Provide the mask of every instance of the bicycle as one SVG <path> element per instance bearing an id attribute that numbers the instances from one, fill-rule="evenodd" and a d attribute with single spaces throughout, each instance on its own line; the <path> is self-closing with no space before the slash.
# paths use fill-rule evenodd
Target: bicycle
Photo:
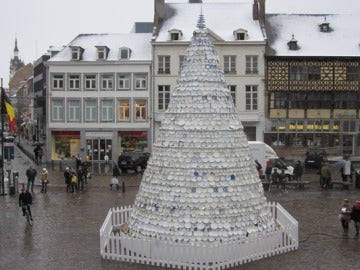
<path id="1" fill-rule="evenodd" d="M 32 217 L 30 215 L 29 208 L 28 210 L 28 205 L 24 205 L 23 204 L 22 209 L 24 209 L 25 213 L 25 216 L 27 221 L 30 226 L 32 226 Z"/>

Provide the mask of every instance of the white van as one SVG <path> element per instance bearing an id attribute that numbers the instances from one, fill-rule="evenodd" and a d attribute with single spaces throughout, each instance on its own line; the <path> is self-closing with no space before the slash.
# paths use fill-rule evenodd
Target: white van
<path id="1" fill-rule="evenodd" d="M 287 175 L 288 180 L 292 180 L 294 168 L 291 166 L 286 165 L 286 163 L 277 156 L 277 154 L 273 148 L 265 143 L 260 141 L 248 141 L 250 150 L 251 154 L 252 153 L 254 160 L 258 160 L 262 167 L 264 173 L 266 166 L 266 161 L 269 160 L 272 162 L 273 166 L 273 171 L 275 167 L 276 168 L 280 170 L 282 172 Z M 260 178 L 264 178 L 261 175 Z"/>

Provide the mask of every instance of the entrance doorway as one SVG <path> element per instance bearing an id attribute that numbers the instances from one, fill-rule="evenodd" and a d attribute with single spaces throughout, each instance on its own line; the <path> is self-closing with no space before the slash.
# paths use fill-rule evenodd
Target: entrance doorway
<path id="1" fill-rule="evenodd" d="M 96 138 L 98 139 L 87 139 L 86 142 L 86 150 L 87 160 L 92 161 L 106 161 L 105 155 L 106 156 L 107 156 L 108 161 L 112 161 L 112 140 L 110 139 L 102 139 Z"/>

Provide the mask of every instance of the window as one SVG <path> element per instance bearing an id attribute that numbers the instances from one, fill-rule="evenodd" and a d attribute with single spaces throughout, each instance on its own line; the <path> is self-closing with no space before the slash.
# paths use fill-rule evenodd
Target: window
<path id="1" fill-rule="evenodd" d="M 170 30 L 168 31 L 170 36 L 170 39 L 173 40 L 180 40 L 182 36 L 183 35 L 181 30 L 175 29 Z"/>
<path id="2" fill-rule="evenodd" d="M 101 89 L 106 90 L 111 90 L 113 89 L 114 75 L 112 74 L 101 74 Z"/>
<path id="3" fill-rule="evenodd" d="M 82 54 L 84 50 L 83 48 L 76 46 L 70 46 L 71 50 L 71 60 L 81 60 L 82 58 Z"/>
<path id="4" fill-rule="evenodd" d="M 129 121 L 130 119 L 130 104 L 129 100 L 120 100 L 119 103 L 119 120 L 122 121 Z"/>
<path id="5" fill-rule="evenodd" d="M 334 100 L 334 108 L 337 109 L 358 109 L 360 106 L 360 102 L 357 96 L 357 93 L 355 92 L 350 92 L 335 93 L 333 99 L 329 96 L 326 98 L 329 98 L 327 103 L 328 104 L 330 104 L 331 103 L 328 101 L 332 100 Z"/>
<path id="6" fill-rule="evenodd" d="M 184 55 L 180 55 L 179 58 L 179 73 L 180 71 L 181 70 L 185 60 L 185 56 Z"/>
<path id="7" fill-rule="evenodd" d="M 123 90 L 129 90 L 130 88 L 130 74 L 121 74 L 119 75 L 118 76 L 118 89 Z"/>
<path id="8" fill-rule="evenodd" d="M 53 74 L 52 81 L 52 88 L 56 90 L 59 89 L 64 89 L 64 75 L 62 74 L 55 74 L 54 76 Z"/>
<path id="9" fill-rule="evenodd" d="M 233 103 L 236 108 L 236 85 L 228 85 L 228 90 L 229 88 L 230 92 L 233 102 Z"/>
<path id="10" fill-rule="evenodd" d="M 80 100 L 68 100 L 68 121 L 71 122 L 80 122 Z"/>
<path id="11" fill-rule="evenodd" d="M 170 56 L 158 56 L 158 74 L 170 74 Z"/>
<path id="12" fill-rule="evenodd" d="M 147 78 L 145 74 L 136 74 L 135 77 L 135 89 L 138 90 L 143 90 L 147 88 Z"/>
<path id="13" fill-rule="evenodd" d="M 288 98 L 287 93 L 281 92 L 273 92 L 272 94 L 271 92 L 271 96 L 270 107 L 273 109 L 282 109 L 287 108 L 287 106 Z"/>
<path id="14" fill-rule="evenodd" d="M 114 105 L 113 100 L 101 100 L 101 121 L 105 122 L 109 122 L 113 121 L 113 109 Z"/>
<path id="15" fill-rule="evenodd" d="M 85 75 L 85 89 L 88 90 L 95 90 L 96 88 L 96 75 L 92 74 L 88 74 L 90 75 Z"/>
<path id="16" fill-rule="evenodd" d="M 170 85 L 159 85 L 158 88 L 158 110 L 166 110 L 170 101 Z"/>
<path id="17" fill-rule="evenodd" d="M 347 77 L 346 80 L 351 81 L 356 81 L 360 80 L 360 74 L 359 69 L 360 71 L 359 67 L 355 66 L 349 66 L 347 67 L 346 68 L 346 73 Z"/>
<path id="18" fill-rule="evenodd" d="M 257 86 L 253 85 L 247 85 L 246 88 L 246 98 L 245 96 L 246 102 L 246 110 L 257 110 L 258 108 L 258 95 Z"/>
<path id="19" fill-rule="evenodd" d="M 130 49 L 126 47 L 122 47 L 124 48 L 120 48 L 120 59 L 121 59 L 125 60 L 130 58 L 131 53 L 131 49 Z"/>
<path id="20" fill-rule="evenodd" d="M 307 99 L 303 92 L 292 92 L 288 93 L 288 99 L 289 109 L 305 109 L 306 99 Z"/>
<path id="21" fill-rule="evenodd" d="M 310 80 L 308 81 L 320 80 L 321 76 L 320 73 L 320 67 L 305 67 L 301 66 L 297 67 L 290 67 L 290 80 Z"/>
<path id="22" fill-rule="evenodd" d="M 97 46 L 96 45 L 97 49 L 98 60 L 106 60 L 108 55 L 108 51 L 109 51 L 108 47 L 104 46 Z"/>
<path id="23" fill-rule="evenodd" d="M 140 100 L 135 100 L 135 121 L 145 121 L 147 118 L 147 102 L 146 100 L 142 100 L 138 99 Z"/>
<path id="24" fill-rule="evenodd" d="M 236 40 L 245 40 L 247 37 L 247 30 L 243 29 L 238 29 L 234 31 L 233 30 L 233 34 Z"/>
<path id="25" fill-rule="evenodd" d="M 80 75 L 71 74 L 70 76 L 69 74 L 69 90 L 80 90 Z"/>
<path id="26" fill-rule="evenodd" d="M 64 102 L 61 98 L 61 100 L 57 99 L 53 99 L 51 103 L 52 121 L 63 121 L 64 119 Z"/>
<path id="27" fill-rule="evenodd" d="M 246 56 L 246 74 L 257 74 L 258 72 L 258 56 Z"/>
<path id="28" fill-rule="evenodd" d="M 95 99 L 88 99 L 84 101 L 84 114 L 85 118 L 84 120 L 88 122 L 93 122 L 97 121 L 97 100 Z"/>
<path id="29" fill-rule="evenodd" d="M 236 56 L 224 56 L 224 73 L 227 74 L 232 73 L 232 74 L 236 73 Z"/>

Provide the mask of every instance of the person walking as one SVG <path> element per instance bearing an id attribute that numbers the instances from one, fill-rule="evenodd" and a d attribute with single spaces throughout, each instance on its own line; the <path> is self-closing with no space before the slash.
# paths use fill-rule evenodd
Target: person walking
<path id="1" fill-rule="evenodd" d="M 348 199 L 344 199 L 341 207 L 339 216 L 342 226 L 344 234 L 348 234 L 349 228 L 349 223 L 351 220 L 351 212 L 352 210 Z"/>
<path id="2" fill-rule="evenodd" d="M 33 220 L 32 216 L 31 209 L 30 205 L 32 205 L 32 196 L 28 190 L 27 190 L 23 187 L 19 196 L 18 203 L 19 203 L 19 207 L 22 207 L 23 216 L 25 216 L 25 213 L 26 209 L 28 210 L 30 217 L 31 220 Z"/>
<path id="3" fill-rule="evenodd" d="M 331 171 L 329 165 L 327 161 L 325 161 L 322 166 L 320 172 L 320 176 L 321 174 L 323 187 L 325 189 L 327 189 L 331 187 Z"/>
<path id="4" fill-rule="evenodd" d="M 345 156 L 343 165 L 340 171 L 341 171 L 342 180 L 343 182 L 347 182 L 349 179 L 351 183 L 352 182 L 352 178 L 353 168 L 352 164 L 348 156 Z"/>
<path id="5" fill-rule="evenodd" d="M 266 161 L 265 176 L 266 180 L 269 182 L 271 181 L 271 177 L 272 169 L 273 168 L 272 165 L 271 161 L 269 160 Z"/>
<path id="6" fill-rule="evenodd" d="M 73 169 L 70 169 L 71 178 L 70 185 L 71 191 L 72 193 L 76 190 L 74 189 L 78 190 L 78 185 L 77 183 L 78 181 L 76 173 Z"/>
<path id="7" fill-rule="evenodd" d="M 77 190 L 83 190 L 84 188 L 84 174 L 83 167 L 81 165 L 78 167 L 77 174 Z"/>
<path id="8" fill-rule="evenodd" d="M 295 165 L 294 172 L 294 180 L 297 181 L 301 181 L 301 179 L 303 172 L 303 168 L 301 163 L 298 159 Z"/>
<path id="9" fill-rule="evenodd" d="M 71 179 L 72 175 L 70 171 L 70 168 L 68 167 L 66 167 L 64 173 L 64 178 L 66 186 L 67 193 L 68 192 L 72 191 L 71 190 Z"/>
<path id="10" fill-rule="evenodd" d="M 256 168 L 258 172 L 259 177 L 261 178 L 262 174 L 263 174 L 262 170 L 262 166 L 261 165 L 258 161 L 259 160 L 254 160 Z"/>
<path id="11" fill-rule="evenodd" d="M 41 174 L 41 181 L 42 187 L 41 192 L 47 193 L 45 192 L 47 192 L 47 188 L 49 181 L 49 176 L 48 172 L 46 168 L 43 168 Z"/>
<path id="12" fill-rule="evenodd" d="M 356 231 L 356 236 L 359 236 L 360 224 L 360 200 L 356 200 L 355 204 L 352 208 L 351 214 L 351 218 L 354 222 L 354 226 Z"/>
<path id="13" fill-rule="evenodd" d="M 29 165 L 28 169 L 26 170 L 27 182 L 27 190 L 30 191 L 30 186 L 31 188 L 31 192 L 34 192 L 34 184 L 37 173 L 37 172 L 33 167 L 32 165 Z"/>

